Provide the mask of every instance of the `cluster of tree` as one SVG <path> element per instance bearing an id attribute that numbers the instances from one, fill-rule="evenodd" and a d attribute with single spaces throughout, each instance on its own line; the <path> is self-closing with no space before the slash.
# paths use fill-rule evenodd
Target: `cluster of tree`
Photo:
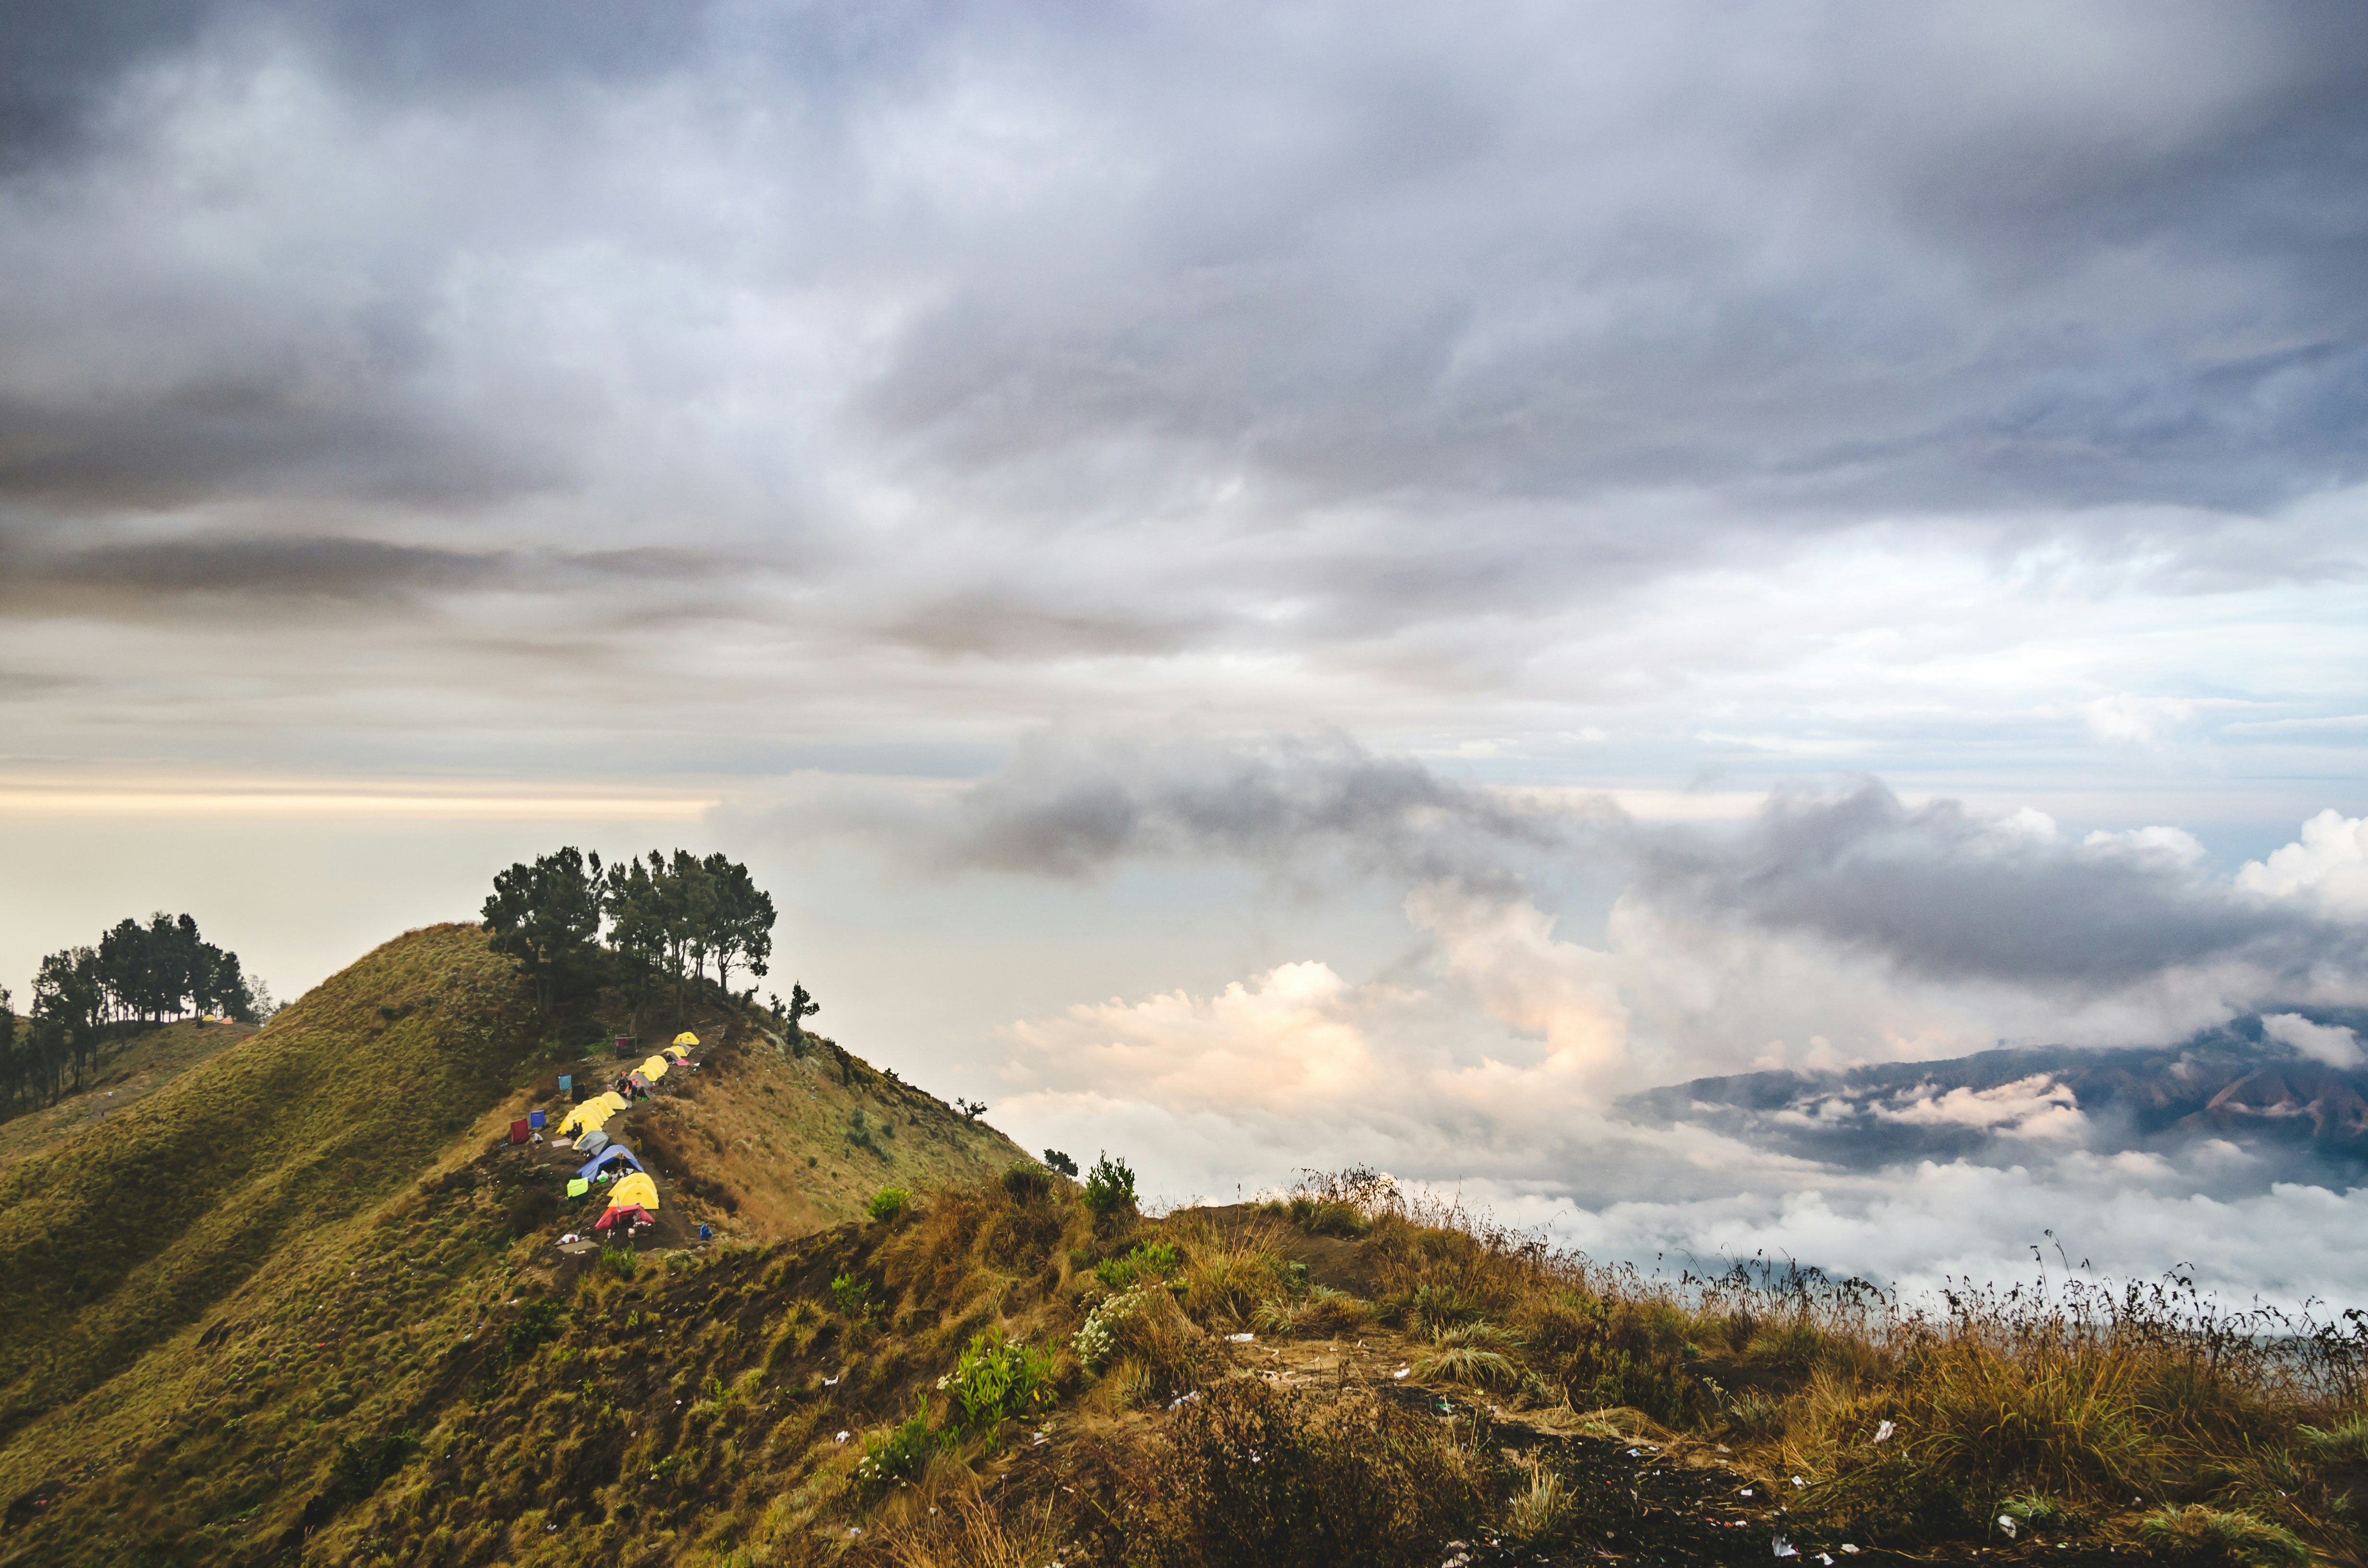
<path id="1" fill-rule="evenodd" d="M 735 969 L 761 977 L 768 971 L 776 912 L 770 896 L 757 887 L 746 867 L 718 853 L 700 858 L 682 849 L 604 866 L 599 856 L 568 846 L 498 873 L 482 913 L 495 949 L 518 960 L 544 1014 L 579 1003 L 612 977 L 639 998 L 658 983 L 670 983 L 678 1003 L 687 987 L 706 981 L 712 966 L 715 985 L 728 992 Z"/>
<path id="2" fill-rule="evenodd" d="M 108 1045 L 139 1028 L 197 1014 L 257 1022 L 268 998 L 245 977 L 237 955 L 204 940 L 193 917 L 157 912 L 146 925 L 129 916 L 103 934 L 97 945 L 67 948 L 44 957 L 33 984 L 29 1013 L 21 1029 L 8 993 L 0 989 L 0 1115 L 48 1102 L 82 1088 L 98 1066 Z"/>

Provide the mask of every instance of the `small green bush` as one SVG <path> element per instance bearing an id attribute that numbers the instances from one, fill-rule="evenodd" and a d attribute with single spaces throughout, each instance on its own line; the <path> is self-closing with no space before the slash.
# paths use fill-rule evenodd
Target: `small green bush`
<path id="1" fill-rule="evenodd" d="M 1310 1233 L 1346 1239 L 1357 1239 L 1369 1233 L 1372 1225 L 1363 1213 L 1349 1203 L 1334 1199 L 1318 1199 L 1303 1196 L 1292 1199 L 1287 1206 L 1278 1205 L 1282 1216 Z"/>
<path id="2" fill-rule="evenodd" d="M 1128 1290 L 1139 1283 L 1171 1278 L 1183 1267 L 1180 1250 L 1170 1243 L 1146 1243 L 1136 1245 L 1122 1256 L 1105 1259 L 1095 1267 L 1096 1279 L 1106 1288 L 1115 1291 Z"/>
<path id="3" fill-rule="evenodd" d="M 960 1357 L 955 1370 L 939 1381 L 939 1389 L 949 1393 L 960 1410 L 962 1431 L 991 1435 L 1003 1420 L 1028 1416 L 1053 1403 L 1052 1354 L 1007 1339 L 999 1328 L 976 1334 Z"/>
<path id="4" fill-rule="evenodd" d="M 505 1330 L 505 1357 L 512 1366 L 529 1358 L 537 1347 L 557 1335 L 559 1323 L 567 1310 L 556 1301 L 535 1301 L 524 1306 Z"/>
<path id="5" fill-rule="evenodd" d="M 1084 1199 L 1087 1207 L 1098 1215 L 1107 1214 L 1122 1208 L 1132 1208 L 1136 1202 L 1135 1174 L 1122 1159 L 1114 1159 L 1105 1152 L 1099 1154 L 1086 1181 Z"/>
<path id="6" fill-rule="evenodd" d="M 2312 1557 L 2306 1546 L 2288 1530 L 2240 1510 L 2221 1511 L 2193 1505 L 2181 1508 L 2167 1506 L 2146 1517 L 2138 1530 L 2146 1546 L 2160 1556 L 2181 1562 L 2236 1564 L 2240 1568 L 2307 1568 Z"/>
<path id="7" fill-rule="evenodd" d="M 1035 1162 L 1023 1159 L 1013 1164 L 1002 1174 L 1002 1184 L 1008 1194 L 1023 1203 L 1047 1197 L 1053 1192 L 1055 1178 L 1050 1171 Z"/>
<path id="8" fill-rule="evenodd" d="M 886 1221 L 900 1218 L 911 1209 L 910 1193 L 903 1187 L 889 1187 L 883 1188 L 871 1199 L 867 1208 L 868 1216 L 874 1221 Z"/>
<path id="9" fill-rule="evenodd" d="M 866 1487 L 877 1491 L 914 1480 L 926 1465 L 931 1449 L 939 1445 L 939 1438 L 932 1430 L 925 1406 L 886 1434 L 866 1434 L 863 1455 L 856 1464 L 857 1480 Z"/>
<path id="10" fill-rule="evenodd" d="M 841 1273 L 834 1278 L 830 1287 L 833 1307 L 842 1317 L 851 1321 L 860 1320 L 869 1314 L 872 1304 L 871 1300 L 871 1285 L 869 1280 Z"/>

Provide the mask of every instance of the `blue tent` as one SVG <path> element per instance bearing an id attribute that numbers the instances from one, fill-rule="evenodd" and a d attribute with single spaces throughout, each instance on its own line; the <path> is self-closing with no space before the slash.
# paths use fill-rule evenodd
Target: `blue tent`
<path id="1" fill-rule="evenodd" d="M 638 1171 L 644 1169 L 630 1149 L 620 1143 L 612 1142 L 580 1167 L 576 1174 L 580 1178 L 594 1179 L 605 1169 L 613 1169 L 621 1165 Z"/>

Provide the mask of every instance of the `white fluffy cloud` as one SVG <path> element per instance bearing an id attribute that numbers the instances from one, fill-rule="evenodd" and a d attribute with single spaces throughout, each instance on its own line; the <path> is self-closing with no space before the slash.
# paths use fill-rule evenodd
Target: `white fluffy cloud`
<path id="1" fill-rule="evenodd" d="M 2311 1059 L 2341 1070 L 2359 1066 L 2364 1060 L 2361 1043 L 2354 1030 L 2348 1028 L 2322 1025 L 2295 1013 L 2265 1015 L 2262 1019 L 2263 1031 L 2271 1038 L 2291 1046 Z"/>
<path id="2" fill-rule="evenodd" d="M 2247 863 L 2237 875 L 2237 887 L 2268 898 L 2308 902 L 2334 914 L 2353 918 L 2368 916 L 2368 817 L 2345 817 L 2330 807 L 2303 824 L 2300 837 L 2260 860 Z"/>

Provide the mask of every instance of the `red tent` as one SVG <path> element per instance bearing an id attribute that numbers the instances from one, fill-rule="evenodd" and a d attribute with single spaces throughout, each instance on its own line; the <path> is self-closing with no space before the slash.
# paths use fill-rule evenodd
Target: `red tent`
<path id="1" fill-rule="evenodd" d="M 654 1223 L 654 1218 L 646 1209 L 637 1205 L 625 1208 L 610 1207 L 592 1227 L 597 1231 L 607 1231 L 618 1225 L 627 1223 Z"/>
<path id="2" fill-rule="evenodd" d="M 529 1121 L 526 1119 L 516 1119 L 510 1125 L 508 1142 L 516 1144 L 529 1142 L 531 1131 Z"/>

